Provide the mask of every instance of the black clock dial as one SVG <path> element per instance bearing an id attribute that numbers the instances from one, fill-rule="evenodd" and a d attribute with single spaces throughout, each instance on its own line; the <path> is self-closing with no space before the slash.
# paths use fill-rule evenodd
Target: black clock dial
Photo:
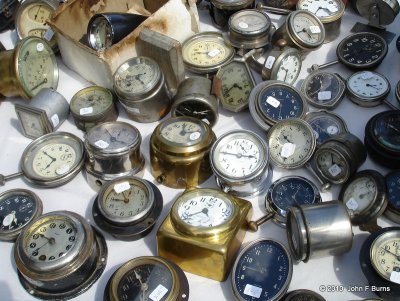
<path id="1" fill-rule="evenodd" d="M 187 116 L 202 120 L 208 124 L 215 124 L 217 117 L 215 113 L 213 111 L 208 104 L 195 100 L 189 100 L 180 104 L 175 108 L 174 113 L 175 116 Z"/>
<path id="2" fill-rule="evenodd" d="M 332 118 L 326 117 L 327 116 L 322 116 L 320 117 L 314 118 L 313 120 L 309 121 L 309 123 L 313 129 L 316 139 L 317 145 L 320 145 L 327 140 L 339 134 L 343 133 L 343 129 L 342 125 Z"/>
<path id="3" fill-rule="evenodd" d="M 377 118 L 373 127 L 373 133 L 376 140 L 386 148 L 392 151 L 396 152 L 400 152 L 400 115 L 399 111 L 392 111 L 392 113 L 383 114 Z"/>
<path id="4" fill-rule="evenodd" d="M 340 84 L 338 78 L 332 74 L 326 73 L 317 73 L 315 76 L 311 77 L 306 88 L 305 92 L 308 98 L 313 100 L 313 102 L 322 104 L 330 102 L 339 94 L 340 90 Z"/>
<path id="5" fill-rule="evenodd" d="M 166 266 L 159 263 L 153 263 L 151 264 L 143 264 L 135 267 L 128 271 L 122 278 L 117 287 L 117 294 L 120 300 L 133 300 L 148 301 L 155 300 L 153 295 L 157 295 L 156 300 L 162 301 L 168 299 L 173 285 L 173 279 L 171 273 Z"/>
<path id="6" fill-rule="evenodd" d="M 235 293 L 239 300 L 251 300 L 266 301 L 279 300 L 286 291 L 290 282 L 292 274 L 292 262 L 286 249 L 281 244 L 271 240 L 259 240 L 252 243 L 243 250 L 239 255 L 234 267 L 232 278 L 232 283 Z"/>
<path id="7" fill-rule="evenodd" d="M 385 40 L 377 34 L 365 32 L 360 33 L 352 34 L 340 42 L 337 49 L 337 55 L 340 61 L 346 65 L 353 68 L 358 69 L 371 68 L 375 67 L 380 64 L 386 55 L 388 50 L 387 44 Z"/>
<path id="8" fill-rule="evenodd" d="M 267 88 L 260 92 L 259 102 L 261 113 L 266 117 L 278 121 L 290 118 L 294 118 L 299 117 L 302 115 L 304 109 L 303 104 L 301 97 L 298 92 L 288 87 L 284 86 L 273 86 Z"/>
<path id="9" fill-rule="evenodd" d="M 400 210 L 400 170 L 393 172 L 386 176 L 387 197 L 388 198 L 389 206 L 394 208 L 396 210 Z"/>

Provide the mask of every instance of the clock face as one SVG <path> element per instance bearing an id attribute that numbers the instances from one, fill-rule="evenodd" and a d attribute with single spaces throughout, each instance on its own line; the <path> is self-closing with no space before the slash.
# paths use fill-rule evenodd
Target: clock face
<path id="1" fill-rule="evenodd" d="M 323 25 L 321 27 L 321 23 L 316 16 L 304 10 L 301 10 L 294 13 L 290 19 L 290 25 L 294 35 L 303 43 L 312 47 L 315 47 L 323 43 L 325 37 Z"/>
<path id="2" fill-rule="evenodd" d="M 312 127 L 317 140 L 317 147 L 323 143 L 327 140 L 340 134 L 346 132 L 346 127 L 344 121 L 338 115 L 334 115 L 330 113 L 322 112 L 324 113 L 319 114 L 316 111 L 306 116 L 306 120 Z"/>
<path id="3" fill-rule="evenodd" d="M 363 177 L 358 177 L 349 184 L 345 190 L 343 196 L 343 201 L 346 205 L 348 209 L 352 210 L 355 214 L 359 214 L 368 208 L 375 201 L 377 194 L 377 185 L 373 178 L 366 176 L 361 176 Z"/>
<path id="4" fill-rule="evenodd" d="M 389 114 L 383 115 L 377 118 L 373 127 L 373 134 L 380 144 L 381 144 L 388 149 L 392 151 L 399 152 L 400 150 L 400 115 L 397 111 L 393 111 L 393 114 Z"/>
<path id="5" fill-rule="evenodd" d="M 228 199 L 206 193 L 203 195 L 200 194 L 196 195 L 189 194 L 183 195 L 178 204 L 177 211 L 179 218 L 188 225 L 200 228 L 206 228 L 219 226 L 225 223 L 231 219 L 234 210 L 233 205 Z"/>
<path id="6" fill-rule="evenodd" d="M 363 71 L 353 74 L 347 81 L 347 87 L 351 92 L 353 94 L 362 99 L 363 101 L 368 102 L 368 100 L 374 100 L 378 98 L 381 98 L 386 96 L 390 89 L 390 85 L 388 80 L 382 75 L 378 73 L 369 71 Z"/>
<path id="7" fill-rule="evenodd" d="M 329 179 L 332 179 L 337 181 L 345 178 L 349 171 L 350 167 L 348 162 L 340 155 L 336 151 L 326 149 L 319 151 L 316 155 L 316 163 L 319 169 L 323 175 Z"/>
<path id="8" fill-rule="evenodd" d="M 96 86 L 92 86 L 79 91 L 77 94 L 75 94 L 71 101 L 70 106 L 71 111 L 78 115 L 85 117 L 90 117 L 100 115 L 106 112 L 113 104 L 113 97 L 111 92 L 107 89 L 100 87 Z"/>
<path id="9" fill-rule="evenodd" d="M 233 15 L 229 22 L 230 29 L 236 31 L 240 33 L 249 35 L 254 34 L 259 34 L 266 31 L 269 31 L 270 26 L 271 22 L 267 15 L 263 13 L 256 10 L 243 10 Z"/>
<path id="10" fill-rule="evenodd" d="M 306 10 L 316 15 L 318 18 L 323 19 L 329 17 L 334 16 L 338 14 L 343 10 L 343 6 L 342 1 L 338 0 L 303 0 L 298 2 L 298 8 L 301 9 Z"/>
<path id="11" fill-rule="evenodd" d="M 291 52 L 286 55 L 285 54 L 277 67 L 276 75 L 272 75 L 271 78 L 279 80 L 285 82 L 289 84 L 293 84 L 296 80 L 297 79 L 301 69 L 301 65 L 302 65 L 300 56 L 298 52 L 293 53 Z"/>
<path id="12" fill-rule="evenodd" d="M 169 143 L 179 146 L 189 146 L 197 144 L 202 141 L 205 131 L 205 127 L 202 121 L 195 122 L 194 120 L 190 120 L 178 118 L 179 119 L 171 119 L 166 121 L 162 126 L 160 132 L 160 136 Z"/>
<path id="13" fill-rule="evenodd" d="M 27 135 L 33 137 L 39 137 L 45 134 L 46 133 L 44 128 L 39 114 L 35 114 L 30 112 L 27 112 L 22 110 L 18 110 L 17 113 L 21 122 L 21 124 L 23 127 Z"/>

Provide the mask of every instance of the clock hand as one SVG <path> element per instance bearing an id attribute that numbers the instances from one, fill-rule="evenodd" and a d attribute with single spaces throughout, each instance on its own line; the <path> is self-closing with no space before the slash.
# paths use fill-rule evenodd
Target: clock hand
<path id="1" fill-rule="evenodd" d="M 311 39 L 312 37 L 309 32 L 308 32 L 306 28 L 304 28 L 301 30 L 296 32 L 296 33 L 300 33 L 303 32 L 307 33 L 307 34 Z"/>
<path id="2" fill-rule="evenodd" d="M 53 238 L 49 238 L 45 236 L 45 235 L 40 233 L 39 236 L 46 239 L 52 246 L 55 242 L 55 239 Z"/>
<path id="3" fill-rule="evenodd" d="M 44 155 L 48 156 L 51 160 L 55 161 L 56 159 L 48 154 L 46 151 L 42 151 Z"/>
<path id="4" fill-rule="evenodd" d="M 381 90 L 375 85 L 374 85 L 367 83 L 366 86 L 368 87 L 372 87 L 376 89 L 377 90 Z"/>
<path id="5" fill-rule="evenodd" d="M 388 127 L 394 130 L 395 130 L 395 131 L 400 133 L 400 129 L 397 128 L 390 124 L 387 124 L 387 128 Z"/>
<path id="6" fill-rule="evenodd" d="M 34 90 L 40 86 L 46 83 L 47 83 L 47 78 L 44 78 L 42 81 L 30 89 L 33 90 Z"/>
<path id="7" fill-rule="evenodd" d="M 135 79 L 139 81 L 142 85 L 146 85 L 145 84 L 141 79 L 140 76 L 147 74 L 145 73 L 141 74 L 138 74 L 134 76 Z"/>
<path id="8" fill-rule="evenodd" d="M 207 217 L 208 215 L 208 209 L 206 208 L 201 209 L 203 210 L 190 214 L 186 215 L 186 218 L 189 217 L 202 213 L 206 215 Z"/>
<path id="9" fill-rule="evenodd" d="M 252 155 L 246 155 L 239 153 L 222 152 L 221 152 L 222 154 L 226 154 L 235 156 L 239 158 L 241 157 L 256 158 L 256 156 Z"/>
<path id="10" fill-rule="evenodd" d="M 37 20 L 37 17 L 39 12 L 41 8 L 41 5 L 39 5 L 38 9 L 35 15 L 34 19 Z"/>
<path id="11" fill-rule="evenodd" d="M 380 248 L 385 251 L 386 252 L 387 252 L 392 255 L 395 256 L 397 261 L 400 261 L 400 256 L 395 254 L 395 253 L 392 252 L 382 247 Z"/>
<path id="12" fill-rule="evenodd" d="M 246 266 L 246 269 L 258 272 L 262 274 L 264 274 L 264 269 L 263 268 L 261 269 L 257 269 L 252 267 Z"/>

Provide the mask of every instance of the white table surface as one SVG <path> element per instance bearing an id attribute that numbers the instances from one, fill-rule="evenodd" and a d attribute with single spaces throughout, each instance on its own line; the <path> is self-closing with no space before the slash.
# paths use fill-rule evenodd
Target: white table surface
<path id="1" fill-rule="evenodd" d="M 351 288 L 368 286 L 367 281 L 360 268 L 358 255 L 362 244 L 368 234 L 359 232 L 358 228 L 353 227 L 354 235 L 353 247 L 349 252 L 341 256 L 312 259 L 307 263 L 295 264 L 289 291 L 297 289 L 310 289 L 320 293 L 327 301 L 356 300 L 376 296 L 371 291 L 349 292 Z M 182 191 L 156 184 L 163 194 L 164 206 L 162 213 L 156 225 L 150 234 L 141 240 L 130 242 L 119 241 L 104 232 L 108 247 L 108 260 L 106 268 L 100 279 L 86 292 L 74 300 L 102 300 L 105 285 L 111 275 L 120 265 L 133 258 L 140 256 L 156 255 L 156 231 L 168 212 L 174 200 Z M 52 189 L 35 188 L 21 178 L 8 182 L 0 188 L 0 192 L 16 188 L 25 188 L 34 191 L 42 199 L 44 206 L 44 213 L 57 210 L 70 210 L 82 215 L 94 225 L 91 210 L 96 193 L 88 185 L 83 173 L 79 173 L 72 181 L 58 188 Z M 0 172 L 6 175 L 17 172 L 20 158 L 22 153 L 31 140 L 22 135 L 20 126 L 14 110 L 14 104 L 23 100 L 17 97 L 8 99 L 0 104 Z M 4 301 L 17 301 L 37 300 L 22 289 L 17 276 L 12 243 L 0 242 L 0 299 Z M 307 56 L 303 63 L 302 71 L 295 85 L 298 89 L 303 79 L 307 76 L 309 67 L 315 63 L 321 64 L 336 59 L 336 47 L 340 40 L 349 34 L 356 21 L 367 23 L 360 17 L 355 15 L 348 7 L 341 23 L 341 33 L 339 38 Z M 188 273 L 186 273 L 189 283 L 191 301 L 204 301 L 207 297 L 214 301 L 234 300 L 231 288 L 230 278 L 224 282 L 219 282 Z M 363 140 L 365 123 L 374 115 L 388 108 L 384 105 L 373 108 L 362 108 L 355 105 L 346 97 L 334 112 L 342 116 L 347 122 L 349 130 Z M 217 137 L 229 130 L 243 128 L 252 130 L 264 136 L 265 135 L 252 119 L 248 111 L 235 114 L 228 112 L 221 108 L 219 120 L 214 128 Z M 388 53 L 383 63 L 375 70 L 388 76 L 392 89 L 388 99 L 396 104 L 394 88 L 400 78 L 400 55 L 395 48 L 395 40 L 390 44 Z M 90 84 L 74 72 L 66 68 L 59 57 L 60 76 L 57 90 L 69 101 L 76 92 Z M 144 178 L 155 182 L 150 173 L 149 158 L 149 137 L 158 123 L 142 124 L 129 120 L 120 106 L 120 115 L 117 120 L 130 122 L 140 130 L 143 139 L 141 149 L 146 161 Z M 287 244 L 286 231 L 270 221 L 263 225 L 257 233 L 246 233 L 244 244 L 259 238 L 272 238 Z M 274 168 L 273 181 L 285 175 L 303 175 L 317 183 L 304 168 L 291 171 Z M 258 218 L 264 214 L 264 194 L 257 197 L 247 199 L 252 202 L 254 210 L 253 219 Z M 0 40 L 8 50 L 12 48 L 16 40 L 16 31 L 8 31 L 0 35 Z M 83 139 L 83 132 L 77 129 L 71 117 L 60 126 L 59 131 L 71 132 Z M 198 8 L 201 16 L 201 30 L 217 30 L 212 26 L 203 4 Z M 360 169 L 376 169 L 386 174 L 389 170 L 377 165 L 368 158 Z M 320 285 L 343 285 L 343 292 L 320 292 Z M 324 201 L 337 199 L 340 187 L 335 187 L 329 192 L 321 194 Z M 353 72 L 340 65 L 329 68 L 347 78 Z M 387 29 L 399 34 L 400 16 Z M 280 25 L 285 17 L 270 15 L 275 25 Z M 379 218 L 378 225 L 389 226 L 394 224 L 384 218 Z M 212 176 L 202 187 L 217 187 Z"/>

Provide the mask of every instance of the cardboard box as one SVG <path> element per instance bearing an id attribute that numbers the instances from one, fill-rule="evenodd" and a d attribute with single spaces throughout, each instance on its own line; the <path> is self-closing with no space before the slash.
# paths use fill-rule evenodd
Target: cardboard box
<path id="1" fill-rule="evenodd" d="M 199 31 L 199 19 L 195 0 L 72 0 L 59 7 L 52 16 L 50 24 L 55 33 L 62 58 L 65 65 L 79 74 L 88 81 L 107 88 L 112 88 L 112 77 L 116 69 L 125 61 L 137 55 L 136 48 L 136 41 L 142 28 L 148 28 L 176 39 L 181 43 L 190 36 Z M 133 12 L 150 16 L 137 28 L 125 38 L 105 51 L 98 52 L 87 46 L 86 38 L 87 26 L 90 19 L 94 14 L 103 12 Z"/>

